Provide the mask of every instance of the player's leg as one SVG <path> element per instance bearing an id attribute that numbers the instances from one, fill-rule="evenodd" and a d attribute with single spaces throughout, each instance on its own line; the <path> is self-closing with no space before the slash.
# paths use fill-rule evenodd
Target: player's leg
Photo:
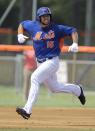
<path id="1" fill-rule="evenodd" d="M 79 86 L 78 86 L 74 84 L 64 83 L 59 83 L 57 79 L 56 73 L 52 74 L 47 80 L 44 81 L 46 82 L 44 82 L 47 87 L 53 92 L 60 93 L 58 92 L 72 93 L 76 95 L 77 96 L 81 95 L 80 94 L 80 90 Z"/>
<path id="2" fill-rule="evenodd" d="M 59 93 L 60 92 L 71 93 L 77 96 L 82 104 L 84 105 L 85 103 L 85 98 L 82 87 L 81 86 L 76 84 L 67 83 L 63 84 L 65 83 L 60 83 L 57 81 L 57 77 L 56 74 L 52 74 L 51 77 L 50 77 L 44 82 L 46 86 L 47 85 L 48 88 L 53 92 Z"/>
<path id="3" fill-rule="evenodd" d="M 23 109 L 28 113 L 30 114 L 32 112 L 32 108 L 33 104 L 37 98 L 40 84 L 50 77 L 51 75 L 52 74 L 57 71 L 59 65 L 58 62 L 59 62 L 58 58 L 56 58 L 52 60 L 48 60 L 40 65 L 33 73 L 31 77 L 31 87 L 29 92 L 29 96 L 26 104 Z"/>

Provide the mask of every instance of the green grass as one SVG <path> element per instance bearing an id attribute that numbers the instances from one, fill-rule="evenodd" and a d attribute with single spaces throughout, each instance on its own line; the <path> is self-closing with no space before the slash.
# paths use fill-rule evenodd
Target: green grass
<path id="1" fill-rule="evenodd" d="M 40 88 L 40 90 L 37 102 L 36 101 L 35 106 L 43 107 L 41 106 L 50 107 L 79 107 L 77 108 L 81 107 L 82 107 L 82 106 L 77 98 L 77 97 L 74 96 L 70 94 L 61 93 L 57 93 L 55 94 L 54 92 L 54 94 L 47 91 L 48 90 L 44 88 Z M 23 98 L 23 94 L 21 89 L 19 93 L 16 93 L 16 89 L 13 87 L 6 87 L 0 86 L 0 106 L 23 106 L 25 104 L 25 100 Z M 87 101 L 84 107 L 93 108 L 95 108 L 95 94 L 88 93 L 86 96 Z"/>
<path id="2" fill-rule="evenodd" d="M 16 89 L 13 87 L 6 87 L 0 86 L 0 106 L 15 106 L 19 104 L 20 105 L 24 104 L 24 102 L 22 98 L 22 93 L 20 92 L 21 93 L 16 93 Z"/>

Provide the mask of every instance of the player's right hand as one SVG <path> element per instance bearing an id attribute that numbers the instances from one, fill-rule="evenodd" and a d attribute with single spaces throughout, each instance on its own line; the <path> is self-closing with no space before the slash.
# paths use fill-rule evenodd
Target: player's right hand
<path id="1" fill-rule="evenodd" d="M 18 34 L 17 38 L 18 36 L 18 41 L 19 43 L 23 43 L 27 40 L 26 39 L 30 38 L 22 34 Z"/>

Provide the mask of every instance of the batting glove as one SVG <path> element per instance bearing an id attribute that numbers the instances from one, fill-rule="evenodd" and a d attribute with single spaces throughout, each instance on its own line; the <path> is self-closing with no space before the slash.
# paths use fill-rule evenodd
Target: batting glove
<path id="1" fill-rule="evenodd" d="M 71 52 L 78 52 L 78 44 L 77 43 L 73 43 L 69 48 L 68 51 Z"/>
<path id="2" fill-rule="evenodd" d="M 22 34 L 18 34 L 17 38 L 18 36 L 18 41 L 19 43 L 23 43 L 27 40 L 25 39 L 28 39 L 28 37 Z"/>

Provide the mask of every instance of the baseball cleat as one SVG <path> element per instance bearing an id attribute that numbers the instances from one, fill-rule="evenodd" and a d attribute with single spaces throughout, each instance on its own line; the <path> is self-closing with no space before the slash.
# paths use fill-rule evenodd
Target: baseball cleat
<path id="1" fill-rule="evenodd" d="M 86 101 L 85 97 L 82 86 L 80 85 L 79 84 L 81 91 L 81 93 L 79 97 L 78 97 L 82 105 L 84 105 Z"/>
<path id="2" fill-rule="evenodd" d="M 26 111 L 24 109 L 17 107 L 16 110 L 17 113 L 23 117 L 23 118 L 28 120 L 29 119 L 31 114 L 26 113 Z"/>

